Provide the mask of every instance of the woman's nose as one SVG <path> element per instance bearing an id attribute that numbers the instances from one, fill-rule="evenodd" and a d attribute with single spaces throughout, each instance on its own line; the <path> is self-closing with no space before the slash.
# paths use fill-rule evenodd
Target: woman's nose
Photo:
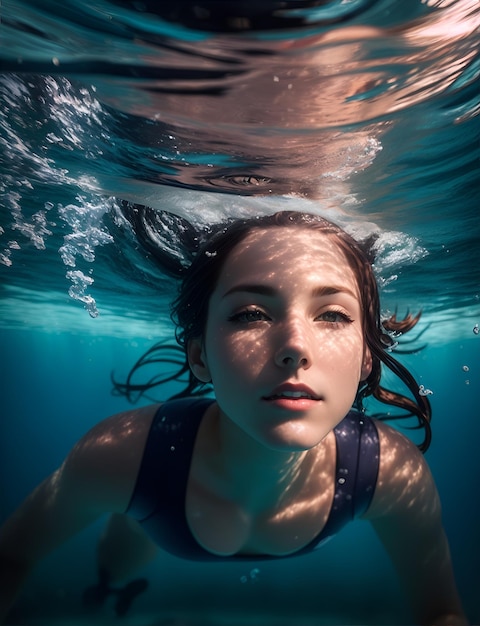
<path id="1" fill-rule="evenodd" d="M 309 334 L 302 324 L 297 322 L 288 324 L 279 329 L 279 333 L 277 341 L 279 346 L 275 354 L 275 361 L 276 365 L 293 369 L 307 369 L 312 365 L 311 352 L 311 338 Z"/>

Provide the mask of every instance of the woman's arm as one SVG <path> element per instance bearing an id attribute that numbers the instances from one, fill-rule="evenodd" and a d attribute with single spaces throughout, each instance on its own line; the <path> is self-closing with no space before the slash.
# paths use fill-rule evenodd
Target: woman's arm
<path id="1" fill-rule="evenodd" d="M 382 423 L 378 423 L 381 452 L 380 468 L 376 491 L 372 504 L 365 517 L 370 520 L 376 532 L 387 551 L 398 573 L 401 582 L 411 602 L 415 618 L 419 624 L 441 626 L 463 626 L 467 623 L 456 588 L 448 543 L 442 524 L 440 500 L 431 474 L 423 456 L 413 444 L 400 433 Z"/>
<path id="2" fill-rule="evenodd" d="M 76 444 L 60 468 L 38 486 L 4 524 L 0 530 L 0 622 L 4 619 L 23 582 L 37 561 L 94 521 L 105 512 L 125 512 L 134 487 L 151 421 L 156 407 L 147 407 L 143 409 L 128 412 L 109 418 L 96 426 Z"/>

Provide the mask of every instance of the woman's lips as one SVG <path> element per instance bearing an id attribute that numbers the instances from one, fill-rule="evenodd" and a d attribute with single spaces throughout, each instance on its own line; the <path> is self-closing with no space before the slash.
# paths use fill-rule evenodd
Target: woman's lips
<path id="1" fill-rule="evenodd" d="M 286 399 L 295 401 L 308 400 L 317 401 L 321 399 L 313 390 L 304 384 L 285 383 L 278 386 L 268 395 L 263 398 L 269 401 L 281 399 Z"/>
<path id="2" fill-rule="evenodd" d="M 323 399 L 306 385 L 301 384 L 285 383 L 275 388 L 272 393 L 262 399 L 275 407 L 291 410 L 305 410 L 310 408 Z"/>
<path id="3" fill-rule="evenodd" d="M 275 396 L 263 399 L 269 406 L 274 407 L 292 412 L 297 411 L 307 411 L 320 402 L 319 400 L 308 397 L 295 398 L 286 396 Z"/>

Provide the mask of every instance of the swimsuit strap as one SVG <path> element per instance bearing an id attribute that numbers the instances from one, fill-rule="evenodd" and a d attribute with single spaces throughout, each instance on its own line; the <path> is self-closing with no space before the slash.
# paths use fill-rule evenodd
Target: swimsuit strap
<path id="1" fill-rule="evenodd" d="M 336 441 L 336 467 L 335 490 L 332 506 L 328 520 L 321 534 L 314 541 L 319 543 L 335 534 L 348 522 L 362 515 L 368 508 L 373 497 L 378 476 L 379 460 L 379 442 L 377 430 L 372 419 L 355 410 L 351 410 L 334 430 Z"/>
<path id="2" fill-rule="evenodd" d="M 172 506 L 184 508 L 185 495 L 194 444 L 200 423 L 207 408 L 214 400 L 206 398 L 196 398 L 188 397 L 162 403 L 152 421 L 134 491 L 126 512 L 139 521 L 143 521 L 160 509 L 169 511 Z"/>

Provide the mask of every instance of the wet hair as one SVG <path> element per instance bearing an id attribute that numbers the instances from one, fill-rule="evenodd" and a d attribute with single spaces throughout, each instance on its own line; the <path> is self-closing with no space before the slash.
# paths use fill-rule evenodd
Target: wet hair
<path id="1" fill-rule="evenodd" d="M 270 215 L 230 220 L 198 231 L 183 218 L 123 202 L 122 211 L 132 225 L 137 238 L 153 257 L 162 270 L 178 280 L 178 293 L 172 304 L 171 316 L 174 323 L 177 346 L 161 343 L 156 344 L 134 364 L 124 384 L 113 380 L 114 392 L 124 395 L 131 400 L 153 388 L 171 381 L 184 381 L 184 388 L 170 398 L 204 395 L 212 391 L 211 386 L 196 379 L 189 367 L 186 352 L 189 341 L 203 337 L 206 326 L 210 298 L 217 284 L 220 273 L 231 251 L 254 230 L 273 227 L 304 228 L 332 237 L 344 254 L 358 282 L 362 308 L 362 325 L 366 343 L 372 355 L 372 369 L 367 379 L 360 384 L 357 394 L 356 407 L 362 410 L 364 398 L 371 396 L 382 403 L 404 409 L 406 414 L 375 416 L 384 419 L 416 418 L 416 428 L 423 429 L 424 439 L 417 447 L 426 452 L 431 440 L 431 408 L 427 397 L 421 394 L 419 386 L 409 371 L 392 356 L 397 338 L 414 327 L 421 316 L 408 314 L 404 319 L 397 319 L 396 314 L 386 319 L 381 319 L 378 287 L 373 268 L 373 238 L 361 243 L 335 224 L 319 216 L 301 212 L 283 211 Z M 166 362 L 178 368 L 170 375 L 156 375 L 144 383 L 133 383 L 133 377 L 141 368 Z M 381 386 L 382 364 L 401 380 L 410 392 L 412 398 Z M 172 240 L 175 250 L 172 255 Z"/>

